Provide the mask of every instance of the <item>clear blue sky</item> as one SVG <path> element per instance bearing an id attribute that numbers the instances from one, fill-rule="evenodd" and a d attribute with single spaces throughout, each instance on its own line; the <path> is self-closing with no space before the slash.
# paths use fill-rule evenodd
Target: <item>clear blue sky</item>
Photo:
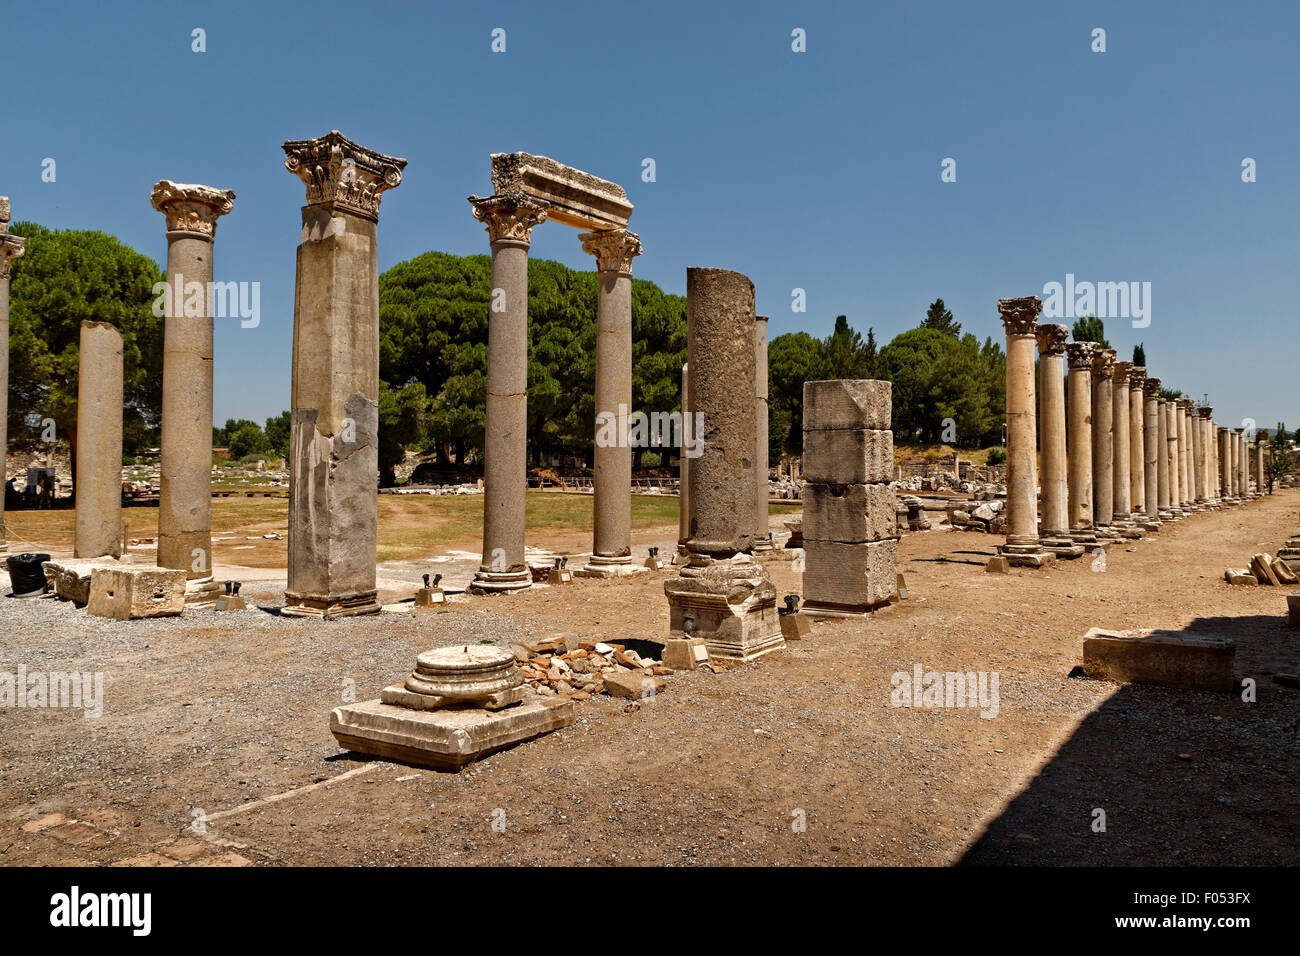
<path id="1" fill-rule="evenodd" d="M 1144 340 L 1151 373 L 1198 398 L 1208 391 L 1220 422 L 1300 423 L 1297 310 L 1300 299 L 1300 68 L 1300 3 L 1263 2 L 627 3 L 242 3 L 216 3 L 6 3 L 0 23 L 6 82 L 0 141 L 0 193 L 11 196 L 14 216 L 58 228 L 99 228 L 165 263 L 164 218 L 149 207 L 150 186 L 161 178 L 235 189 L 239 198 L 217 231 L 216 279 L 262 282 L 261 326 L 217 325 L 216 416 L 262 419 L 288 407 L 294 271 L 304 187 L 282 167 L 281 142 L 340 130 L 361 144 L 410 160 L 402 186 L 384 196 L 380 219 L 381 269 L 429 250 L 486 254 L 489 243 L 465 196 L 490 193 L 488 153 L 521 150 L 544 154 L 624 185 L 637 208 L 630 223 L 646 246 L 636 274 L 683 294 L 687 266 L 731 267 L 752 277 L 772 335 L 800 329 L 824 336 L 839 313 L 883 342 L 918 323 L 932 299 L 942 297 L 968 332 L 1001 337 L 996 298 L 1039 293 L 1052 280 L 1151 282 L 1151 327 L 1110 320 L 1106 332 L 1124 359 Z M 534 230 L 532 254 L 588 270 L 574 230 L 551 223 Z M 808 312 L 791 313 L 791 289 L 806 289 Z M 206 29 L 207 53 L 191 53 L 192 28 Z M 507 52 L 490 52 L 492 29 L 506 29 Z M 1242 158 L 1256 160 L 1258 182 L 1241 182 Z M 957 182 L 940 182 L 941 161 L 957 160 Z M 657 182 L 641 182 L 642 158 L 656 159 Z M 793 28 L 806 29 L 807 53 L 791 52 Z M 41 182 L 43 158 L 57 160 L 57 182 Z M 1095 27 L 1106 29 L 1106 53 L 1090 51 Z"/>

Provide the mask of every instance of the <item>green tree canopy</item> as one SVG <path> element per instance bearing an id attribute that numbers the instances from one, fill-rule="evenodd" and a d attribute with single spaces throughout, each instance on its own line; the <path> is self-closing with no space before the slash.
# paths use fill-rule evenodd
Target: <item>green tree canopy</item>
<path id="1" fill-rule="evenodd" d="M 1136 367 L 1146 368 L 1146 357 L 1143 343 L 1139 343 L 1134 347 L 1132 363 Z"/>
<path id="2" fill-rule="evenodd" d="M 1091 315 L 1076 320 L 1072 328 L 1073 341 L 1080 342 L 1088 341 L 1097 343 L 1100 349 L 1111 349 L 1112 347 L 1105 337 L 1104 322 L 1095 315 Z"/>
<path id="3" fill-rule="evenodd" d="M 945 430 L 945 419 L 952 419 L 959 446 L 974 447 L 999 438 L 1005 411 L 1005 354 L 990 337 L 982 344 L 970 333 L 958 338 L 935 329 L 920 328 L 901 333 L 880 351 L 885 377 L 893 383 L 893 426 L 897 441 L 940 442 Z"/>
<path id="4" fill-rule="evenodd" d="M 954 321 L 953 313 L 945 305 L 942 299 L 938 298 L 929 307 L 925 318 L 920 327 L 939 331 L 956 337 L 960 336 L 961 324 Z"/>

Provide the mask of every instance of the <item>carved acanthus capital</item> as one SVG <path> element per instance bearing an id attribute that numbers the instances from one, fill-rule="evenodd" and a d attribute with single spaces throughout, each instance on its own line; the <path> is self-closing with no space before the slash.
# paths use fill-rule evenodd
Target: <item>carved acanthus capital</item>
<path id="1" fill-rule="evenodd" d="M 1041 300 L 1035 296 L 998 299 L 998 311 L 1004 323 L 1004 327 L 1009 335 L 1035 335 L 1035 325 L 1043 307 Z"/>
<path id="2" fill-rule="evenodd" d="M 5 196 L 0 196 L 0 236 L 6 235 L 8 231 L 11 214 L 10 199 Z"/>
<path id="3" fill-rule="evenodd" d="M 1129 386 L 1131 372 L 1133 367 L 1131 362 L 1124 362 L 1118 361 L 1114 363 L 1112 374 L 1113 382 L 1115 386 L 1123 388 Z"/>
<path id="4" fill-rule="evenodd" d="M 348 211 L 377 220 L 381 194 L 400 185 L 407 160 L 382 154 L 354 143 L 335 129 L 318 139 L 284 142 L 285 168 L 303 181 L 308 205 L 337 205 Z"/>
<path id="5" fill-rule="evenodd" d="M 1063 355 L 1066 350 L 1067 341 L 1069 334 L 1068 326 L 1057 324 L 1041 324 L 1036 326 L 1036 334 L 1040 355 L 1047 356 Z"/>
<path id="6" fill-rule="evenodd" d="M 25 251 L 25 238 L 3 233 L 0 237 L 0 279 L 8 280 L 11 272 L 11 260 L 22 257 Z"/>
<path id="7" fill-rule="evenodd" d="M 589 233 L 584 233 L 579 235 L 583 251 L 596 257 L 598 272 L 616 272 L 622 275 L 632 276 L 631 265 L 632 259 L 642 253 L 642 246 L 639 236 L 624 229 L 616 229 Z"/>
<path id="8" fill-rule="evenodd" d="M 1103 349 L 1099 348 L 1093 353 L 1092 368 L 1094 375 L 1099 378 L 1110 378 L 1113 372 L 1117 352 L 1112 349 Z"/>
<path id="9" fill-rule="evenodd" d="M 151 193 L 151 203 L 154 209 L 165 214 L 167 230 L 202 234 L 210 239 L 214 237 L 218 217 L 230 213 L 235 197 L 234 190 L 213 188 L 204 185 L 184 184 L 163 180 L 155 185 Z"/>
<path id="10" fill-rule="evenodd" d="M 1159 398 L 1162 385 L 1160 378 L 1149 376 L 1144 384 L 1144 396 Z"/>
<path id="11" fill-rule="evenodd" d="M 548 210 L 546 204 L 529 198 L 521 193 L 509 193 L 485 197 L 469 196 L 474 217 L 485 224 L 491 243 L 509 242 L 527 245 L 531 243 L 531 231 L 534 226 L 547 220 Z"/>
<path id="12" fill-rule="evenodd" d="M 1091 371 L 1096 346 L 1094 342 L 1073 342 L 1067 343 L 1066 348 L 1069 367 L 1073 370 Z"/>
<path id="13" fill-rule="evenodd" d="M 1140 390 L 1143 388 L 1146 377 L 1146 368 L 1143 366 L 1134 366 L 1130 369 L 1129 376 L 1129 385 L 1131 390 L 1135 389 Z"/>
<path id="14" fill-rule="evenodd" d="M 1201 418 L 1207 420 L 1212 419 L 1213 409 L 1211 406 L 1206 405 L 1198 407 L 1198 413 Z"/>
<path id="15" fill-rule="evenodd" d="M 1193 413 L 1195 409 L 1195 403 L 1194 399 L 1188 398 L 1183 398 L 1178 401 L 1179 406 L 1186 412 Z"/>

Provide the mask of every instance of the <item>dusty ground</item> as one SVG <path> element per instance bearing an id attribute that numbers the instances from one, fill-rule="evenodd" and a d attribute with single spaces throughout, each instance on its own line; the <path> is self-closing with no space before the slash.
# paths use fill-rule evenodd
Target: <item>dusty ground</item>
<path id="1" fill-rule="evenodd" d="M 325 623 L 281 620 L 270 605 L 239 615 L 197 614 L 176 622 L 103 621 L 53 601 L 0 601 L 0 670 L 98 670 L 104 673 L 104 715 L 90 720 L 71 710 L 0 709 L 0 861 L 9 865 L 70 862 L 369 863 L 923 864 L 984 863 L 1139 864 L 1295 864 L 1300 861 L 1300 693 L 1274 684 L 1272 674 L 1300 670 L 1300 632 L 1286 630 L 1284 597 L 1274 588 L 1229 588 L 1221 573 L 1300 530 L 1300 492 L 1285 491 L 1245 507 L 1189 517 L 1151 540 L 1115 546 L 1100 572 L 1090 556 L 1047 571 L 989 575 L 981 567 L 1000 538 L 941 530 L 907 536 L 900 551 L 911 599 L 864 620 L 816 624 L 809 638 L 778 655 L 722 674 L 676 673 L 655 700 L 630 713 L 607 696 L 578 704 L 579 723 L 450 775 L 365 759 L 340 751 L 328 731 L 328 715 L 352 680 L 360 700 L 405 675 L 418 651 L 437 644 L 508 641 L 567 631 L 609 639 L 663 637 L 668 627 L 662 572 L 622 581 L 587 581 L 500 598 L 457 598 L 445 611 Z M 1085 630 L 1094 626 L 1203 629 L 1237 638 L 1239 674 L 1258 680 L 1258 699 L 1071 680 Z M 991 671 L 999 676 L 999 710 L 992 720 L 970 710 L 890 707 L 891 673 L 925 670 Z M 799 590 L 788 554 L 766 559 L 779 589 Z M 1093 832 L 1098 809 L 1105 812 L 1106 832 Z M 209 819 L 202 835 L 188 829 L 198 817 Z"/>

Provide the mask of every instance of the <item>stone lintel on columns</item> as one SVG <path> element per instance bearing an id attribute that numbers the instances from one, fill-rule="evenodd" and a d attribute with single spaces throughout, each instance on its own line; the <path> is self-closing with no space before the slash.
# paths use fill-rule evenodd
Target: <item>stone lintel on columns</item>
<path id="1" fill-rule="evenodd" d="M 230 213 L 235 197 L 234 191 L 195 184 L 182 184 L 167 180 L 160 180 L 151 191 L 151 204 L 155 210 L 165 213 L 167 232 L 182 232 L 198 234 L 210 240 L 214 238 L 218 217 Z"/>
<path id="2" fill-rule="evenodd" d="M 579 234 L 583 251 L 597 258 L 597 272 L 612 272 L 630 277 L 632 273 L 631 260 L 642 253 L 642 246 L 639 236 L 624 229 L 612 229 L 588 233 Z"/>
<path id="3" fill-rule="evenodd" d="M 491 154 L 491 180 L 495 194 L 516 195 L 548 208 L 553 221 L 581 229 L 596 231 L 625 229 L 633 209 L 624 189 L 616 184 L 546 157 L 520 152 Z"/>
<path id="4" fill-rule="evenodd" d="M 998 310 L 1008 335 L 1035 335 L 1037 319 L 1043 308 L 1041 300 L 1036 296 L 1028 296 L 1003 299 L 998 300 Z"/>
<path id="5" fill-rule="evenodd" d="M 547 206 L 520 193 L 512 193 L 481 197 L 471 195 L 468 199 L 472 206 L 474 217 L 485 224 L 491 244 L 511 244 L 529 248 L 531 241 L 531 232 L 533 227 L 549 219 L 549 211 Z"/>
<path id="6" fill-rule="evenodd" d="M 305 183 L 307 204 L 342 210 L 377 222 L 381 193 L 399 185 L 407 160 L 386 155 L 366 148 L 348 139 L 336 129 L 317 139 L 284 142 L 285 168 Z"/>

